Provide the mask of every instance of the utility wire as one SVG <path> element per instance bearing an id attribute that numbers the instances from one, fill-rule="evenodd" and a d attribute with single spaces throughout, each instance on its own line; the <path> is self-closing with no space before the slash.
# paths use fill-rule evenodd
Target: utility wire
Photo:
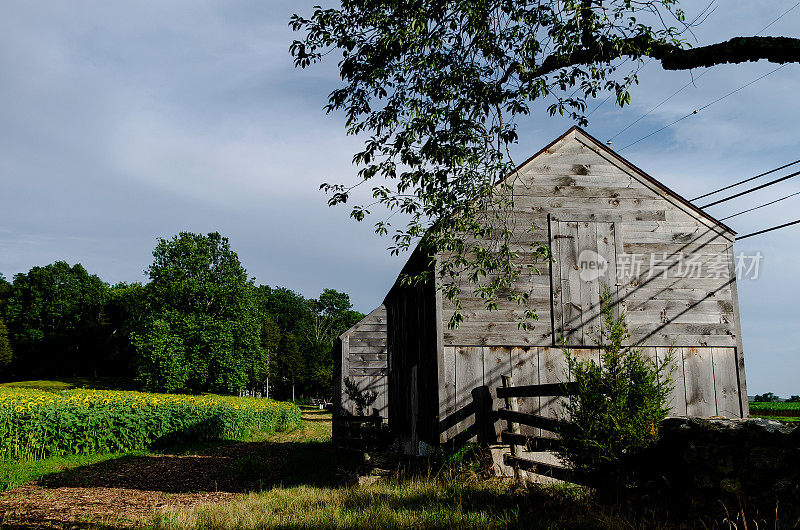
<path id="1" fill-rule="evenodd" d="M 786 180 L 795 176 L 800 175 L 800 171 L 784 176 L 761 185 L 757 186 L 722 199 L 716 201 L 700 207 L 704 209 L 733 199 L 753 192 L 764 188 L 769 186 Z"/>
<path id="2" fill-rule="evenodd" d="M 703 76 L 711 70 L 708 67 L 683 86 L 642 115 L 634 121 L 611 137 L 608 141 L 611 141 L 618 136 L 629 129 L 637 123 L 687 88 L 692 85 Z M 798 2 L 774 20 L 757 32 L 754 36 L 757 36 L 776 23 L 793 10 L 800 6 L 800 2 Z M 659 132 L 681 120 L 677 120 L 668 126 L 663 128 L 655 132 Z"/>
<path id="3" fill-rule="evenodd" d="M 691 201 L 695 201 L 726 190 L 751 181 L 756 179 L 786 168 L 796 164 L 800 163 L 800 159 L 782 166 L 760 174 L 743 180 L 735 183 L 699 196 L 689 200 Z"/>
<path id="4" fill-rule="evenodd" d="M 788 195 L 780 198 L 766 203 L 759 206 L 754 207 L 719 219 L 721 221 L 747 213 L 776 203 L 794 196 L 800 195 L 800 191 Z"/>
<path id="5" fill-rule="evenodd" d="M 775 69 L 734 90 L 687 114 L 669 124 L 658 129 L 621 148 L 620 151 L 624 150 L 674 125 L 683 120 L 704 110 L 730 96 L 736 93 L 787 66 L 787 64 L 783 64 Z"/>
<path id="6" fill-rule="evenodd" d="M 790 8 L 773 21 L 756 33 L 755 36 L 757 36 L 776 23 L 781 19 L 787 14 L 795 9 L 799 6 L 800 6 L 800 2 L 798 2 Z"/>
<path id="7" fill-rule="evenodd" d="M 742 236 L 736 238 L 737 241 L 743 239 L 758 235 L 776 230 L 790 226 L 800 223 L 800 220 L 797 220 L 777 226 L 765 229 Z"/>
<path id="8" fill-rule="evenodd" d="M 608 140 L 611 141 L 618 136 L 632 127 L 637 123 L 659 108 L 674 97 L 693 84 L 710 70 L 707 68 L 682 87 L 660 102 L 627 126 L 618 132 Z"/>
<path id="9" fill-rule="evenodd" d="M 609 100 L 613 94 L 609 94 L 602 102 L 595 107 L 592 111 L 587 114 L 587 118 L 589 117 Z"/>

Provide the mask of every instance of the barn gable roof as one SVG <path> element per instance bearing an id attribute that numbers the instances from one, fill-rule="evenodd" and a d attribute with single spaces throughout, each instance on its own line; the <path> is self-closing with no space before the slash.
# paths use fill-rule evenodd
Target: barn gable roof
<path id="1" fill-rule="evenodd" d="M 351 334 L 364 324 L 380 316 L 381 312 L 385 312 L 385 306 L 382 304 L 376 308 L 355 324 L 350 328 L 341 334 L 338 338 L 342 339 Z"/>
<path id="2" fill-rule="evenodd" d="M 538 158 L 554 150 L 558 144 L 571 139 L 579 142 L 605 159 L 652 191 L 678 207 L 693 217 L 703 220 L 720 229 L 725 237 L 734 240 L 736 232 L 731 228 L 698 207 L 685 198 L 639 168 L 578 126 L 572 127 L 519 165 L 509 175 L 497 182 L 496 186 L 516 176 Z M 418 253 L 421 249 L 419 242 L 404 265 L 394 284 L 389 290 L 386 296 L 387 299 L 391 292 L 398 287 L 402 274 L 418 260 Z M 384 306 L 382 305 L 358 324 L 343 334 L 342 337 L 351 332 L 373 314 Z"/>
<path id="3" fill-rule="evenodd" d="M 685 198 L 639 168 L 578 126 L 573 126 L 568 130 L 521 164 L 511 174 L 501 181 L 502 182 L 514 177 L 528 165 L 538 158 L 551 152 L 558 144 L 571 139 L 579 142 L 641 183 L 657 193 L 691 215 L 708 221 L 727 232 L 732 236 L 736 234 L 734 230 L 695 205 Z"/>

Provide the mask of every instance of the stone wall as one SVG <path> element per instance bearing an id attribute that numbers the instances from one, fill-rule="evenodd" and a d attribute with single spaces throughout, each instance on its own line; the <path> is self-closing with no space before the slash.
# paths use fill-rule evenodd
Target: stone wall
<path id="1" fill-rule="evenodd" d="M 646 464 L 641 468 L 646 470 L 645 489 L 673 507 L 688 513 L 701 514 L 714 518 L 725 513 L 736 513 L 743 510 L 749 519 L 767 517 L 773 521 L 777 505 L 779 519 L 787 520 L 800 517 L 800 427 L 768 419 L 727 420 L 723 419 L 669 418 L 662 425 L 660 443 L 647 455 Z"/>

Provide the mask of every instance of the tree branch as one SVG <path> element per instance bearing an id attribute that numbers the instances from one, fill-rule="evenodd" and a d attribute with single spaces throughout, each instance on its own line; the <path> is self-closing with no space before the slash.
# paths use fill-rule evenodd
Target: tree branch
<path id="1" fill-rule="evenodd" d="M 765 60 L 775 63 L 800 63 L 800 39 L 785 37 L 736 37 L 724 42 L 691 49 L 683 49 L 671 46 L 656 50 L 651 56 L 660 60 L 664 69 L 669 70 L 682 70 L 700 67 L 708 67 L 721 64 L 732 64 Z"/>
<path id="2" fill-rule="evenodd" d="M 765 60 L 776 63 L 800 63 L 800 39 L 784 37 L 737 37 L 720 43 L 688 49 L 653 39 L 647 35 L 641 35 L 632 38 L 615 41 L 604 39 L 598 42 L 594 47 L 579 49 L 568 55 L 549 55 L 538 68 L 526 71 L 517 63 L 510 64 L 501 78 L 501 82 L 505 82 L 515 71 L 521 71 L 520 75 L 528 80 L 545 75 L 566 67 L 612 61 L 623 56 L 639 57 L 648 56 L 660 61 L 665 70 L 683 70 L 731 63 L 732 64 Z"/>

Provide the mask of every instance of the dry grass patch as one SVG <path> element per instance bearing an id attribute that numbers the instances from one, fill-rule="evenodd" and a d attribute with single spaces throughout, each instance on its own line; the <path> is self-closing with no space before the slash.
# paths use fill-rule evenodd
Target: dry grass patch
<path id="1" fill-rule="evenodd" d="M 381 483 L 367 486 L 338 488 L 321 488 L 301 486 L 250 494 L 231 502 L 201 505 L 189 510 L 175 510 L 162 513 L 153 521 L 156 528 L 175 530 L 206 528 L 224 529 L 299 528 L 526 528 L 631 528 L 629 521 L 600 512 L 585 499 L 581 490 L 546 487 L 518 487 L 503 481 L 448 481 L 440 479 L 418 479 L 403 482 Z"/>

